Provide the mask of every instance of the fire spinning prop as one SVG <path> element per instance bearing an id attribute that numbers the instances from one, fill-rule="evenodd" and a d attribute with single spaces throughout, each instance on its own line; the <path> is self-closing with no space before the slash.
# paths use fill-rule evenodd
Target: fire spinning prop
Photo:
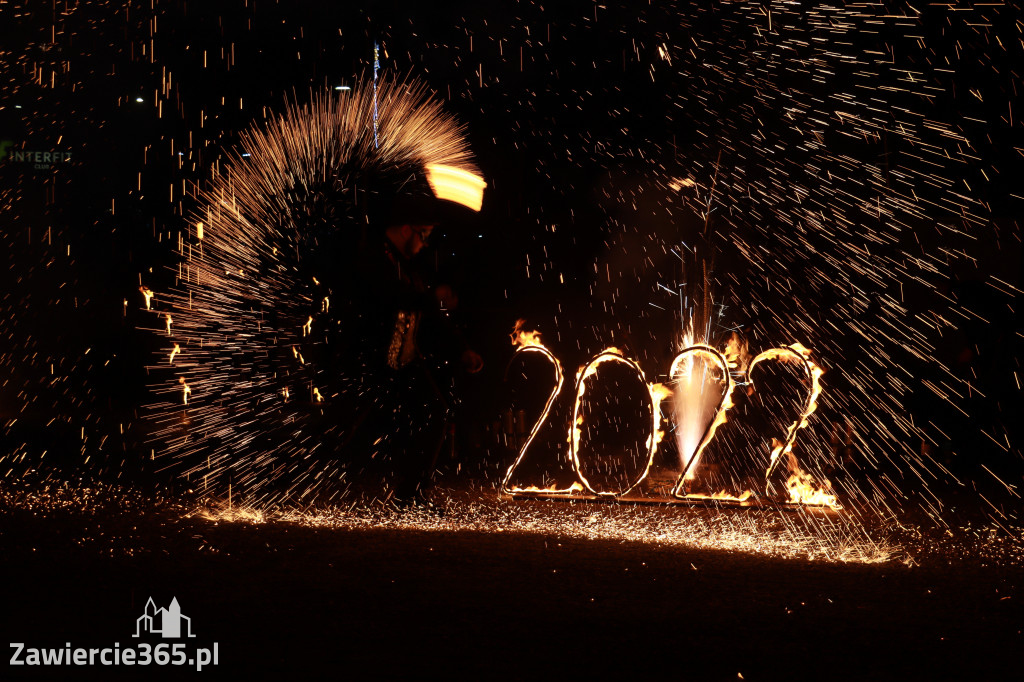
<path id="1" fill-rule="evenodd" d="M 563 385 L 563 371 L 557 357 L 541 342 L 539 332 L 523 330 L 520 319 L 512 335 L 512 343 L 519 347 L 509 365 L 522 353 L 536 353 L 544 357 L 555 368 L 555 384 L 542 410 L 502 483 L 502 492 L 509 495 L 586 496 L 624 498 L 647 478 L 664 435 L 660 427 L 662 400 L 675 396 L 674 420 L 680 446 L 681 469 L 671 492 L 673 498 L 686 501 L 709 500 L 745 503 L 757 494 L 750 490 L 733 493 L 724 491 L 710 495 L 693 491 L 690 484 L 695 479 L 703 451 L 712 440 L 719 426 L 726 422 L 728 410 L 733 406 L 732 393 L 745 374 L 751 394 L 757 390 L 753 377 L 755 368 L 761 363 L 774 361 L 798 364 L 803 369 L 808 389 L 797 420 L 790 425 L 783 440 L 773 439 L 770 459 L 764 467 L 764 498 L 796 504 L 841 508 L 827 480 L 820 484 L 801 468 L 793 451 L 798 430 L 806 426 L 821 393 L 820 378 L 823 372 L 810 358 L 811 351 L 799 344 L 767 350 L 755 357 L 743 373 L 738 368 L 735 352 L 720 352 L 707 344 L 696 344 L 685 349 L 674 358 L 669 371 L 672 388 L 661 384 L 648 384 L 639 365 L 614 348 L 606 349 L 592 358 L 578 371 L 568 440 L 572 467 L 577 480 L 567 487 L 513 484 L 516 471 L 527 457 L 528 450 L 547 419 Z M 603 363 L 617 363 L 630 369 L 648 390 L 651 422 L 642 465 L 626 484 L 615 490 L 593 485 L 585 472 L 589 464 L 581 455 L 581 426 L 584 421 L 582 408 L 589 381 L 596 380 L 599 368 Z M 789 472 L 784 497 L 773 488 L 772 475 L 784 458 Z M 708 419 L 700 408 L 710 394 L 719 396 Z"/>
<path id="2" fill-rule="evenodd" d="M 462 129 L 420 83 L 377 78 L 336 94 L 314 94 L 308 105 L 288 104 L 284 113 L 250 128 L 196 199 L 192 239 L 182 241 L 176 287 L 168 292 L 139 288 L 168 345 L 159 367 L 149 368 L 158 381 L 154 388 L 166 400 L 152 406 L 159 460 L 209 493 L 221 494 L 233 486 L 235 496 L 267 506 L 298 497 L 309 503 L 323 489 L 330 488 L 329 498 L 343 492 L 345 471 L 333 449 L 344 437 L 328 410 L 347 400 L 373 401 L 358 377 L 338 376 L 328 344 L 338 341 L 334 301 L 344 300 L 336 273 L 340 258 L 358 242 L 369 213 L 389 200 L 414 173 L 422 172 L 438 196 L 479 209 L 484 185 L 472 164 Z"/>

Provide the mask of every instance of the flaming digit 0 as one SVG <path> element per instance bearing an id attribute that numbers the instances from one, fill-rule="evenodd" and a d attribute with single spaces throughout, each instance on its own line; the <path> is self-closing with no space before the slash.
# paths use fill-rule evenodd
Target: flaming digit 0
<path id="1" fill-rule="evenodd" d="M 637 363 L 625 357 L 618 349 L 608 348 L 592 358 L 580 371 L 577 379 L 575 400 L 570 429 L 570 447 L 574 469 L 580 481 L 587 490 L 596 495 L 616 497 L 626 495 L 646 478 L 652 465 L 655 453 L 663 435 L 660 429 L 660 401 L 672 393 L 662 384 L 647 384 L 643 371 Z M 624 489 L 615 491 L 597 490 L 583 473 L 579 456 L 582 418 L 579 413 L 586 387 L 586 381 L 597 374 L 599 366 L 606 362 L 618 362 L 626 365 L 635 371 L 639 379 L 647 387 L 650 400 L 651 418 L 650 432 L 646 441 L 647 453 L 645 466 L 638 476 Z"/>

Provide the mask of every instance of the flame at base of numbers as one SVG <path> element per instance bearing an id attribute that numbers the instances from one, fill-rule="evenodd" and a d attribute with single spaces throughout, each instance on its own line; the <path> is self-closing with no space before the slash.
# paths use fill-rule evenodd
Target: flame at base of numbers
<path id="1" fill-rule="evenodd" d="M 712 500 L 738 502 L 744 502 L 754 497 L 754 491 L 746 490 L 738 496 L 732 494 L 725 491 L 721 491 L 713 494 L 691 493 L 684 495 L 682 499 L 693 500 Z"/>
<path id="2" fill-rule="evenodd" d="M 830 482 L 826 479 L 820 485 L 813 476 L 801 468 L 797 459 L 793 453 L 791 444 L 785 447 L 777 439 L 773 439 L 773 451 L 772 456 L 773 462 L 781 456 L 785 455 L 789 476 L 786 483 L 789 503 L 816 506 L 826 506 L 840 511 L 842 507 L 838 502 L 837 497 L 832 491 Z"/>
<path id="3" fill-rule="evenodd" d="M 557 483 L 552 483 L 548 488 L 543 488 L 536 486 L 521 487 L 517 486 L 510 488 L 509 491 L 514 494 L 529 493 L 562 494 L 562 495 L 583 492 L 585 488 L 578 482 L 573 482 L 569 488 L 558 488 Z"/>
<path id="4" fill-rule="evenodd" d="M 822 486 L 818 486 L 813 476 L 805 472 L 801 471 L 791 474 L 787 482 L 790 503 L 815 506 L 824 506 L 840 511 L 843 507 L 838 503 L 837 496 L 831 492 L 830 482 L 826 480 Z"/>

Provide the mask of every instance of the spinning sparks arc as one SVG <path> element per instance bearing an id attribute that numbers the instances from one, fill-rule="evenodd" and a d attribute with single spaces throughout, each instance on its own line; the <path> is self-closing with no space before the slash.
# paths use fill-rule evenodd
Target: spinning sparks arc
<path id="1" fill-rule="evenodd" d="M 216 493 L 231 486 L 252 504 L 264 506 L 302 497 L 304 501 L 342 494 L 346 455 L 340 452 L 350 426 L 343 422 L 353 405 L 369 410 L 380 397 L 368 389 L 358 367 L 344 358 L 346 303 L 361 290 L 345 279 L 347 256 L 364 233 L 385 218 L 390 201 L 412 176 L 425 176 L 427 166 L 438 166 L 457 178 L 478 177 L 461 127 L 420 82 L 364 77 L 349 90 L 313 94 L 308 104 L 288 103 L 284 111 L 240 134 L 240 149 L 229 151 L 197 198 L 192 217 L 194 239 L 181 243 L 181 264 L 175 288 L 155 296 L 144 286 L 141 291 L 160 321 L 173 319 L 175 325 L 160 325 L 168 349 L 162 352 L 161 380 L 153 390 L 167 401 L 152 406 L 154 437 L 166 467 Z M 174 348 L 174 363 L 166 362 Z"/>

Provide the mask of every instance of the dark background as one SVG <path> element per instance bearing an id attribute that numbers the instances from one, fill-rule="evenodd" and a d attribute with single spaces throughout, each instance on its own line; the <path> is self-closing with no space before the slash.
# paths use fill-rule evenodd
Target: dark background
<path id="1" fill-rule="evenodd" d="M 716 337 L 741 328 L 759 349 L 796 340 L 815 348 L 828 372 L 817 432 L 808 435 L 809 448 L 828 450 L 832 429 L 853 422 L 857 451 L 851 466 L 871 493 L 924 499 L 983 490 L 989 513 L 1013 516 L 1022 474 L 1020 450 L 1021 376 L 1019 173 L 1019 7 L 916 8 L 900 3 L 861 9 L 814 5 L 503 3 L 485 10 L 476 3 L 372 3 L 176 2 L 7 2 L 0 6 L 0 137 L 15 149 L 71 151 L 73 160 L 44 169 L 0 159 L 0 239 L 6 254 L 0 301 L 0 413 L 4 419 L 0 475 L 49 466 L 114 478 L 155 475 L 140 406 L 154 401 L 146 381 L 160 343 L 146 331 L 139 285 L 157 290 L 171 284 L 193 184 L 201 184 L 242 129 L 313 91 L 345 84 L 372 68 L 373 44 L 380 43 L 385 72 L 422 78 L 463 122 L 490 189 L 476 224 L 448 227 L 435 254 L 462 292 L 465 321 L 489 368 L 467 384 L 467 421 L 486 425 L 503 409 L 500 373 L 511 352 L 506 335 L 520 316 L 539 329 L 569 369 L 609 344 L 623 346 L 653 378 L 667 371 L 680 323 L 674 289 L 687 278 L 671 249 L 699 244 L 715 255 Z M 503 471 L 507 450 L 483 450 L 485 471 Z M 690 176 L 698 185 L 690 194 L 670 188 L 673 180 Z"/>

